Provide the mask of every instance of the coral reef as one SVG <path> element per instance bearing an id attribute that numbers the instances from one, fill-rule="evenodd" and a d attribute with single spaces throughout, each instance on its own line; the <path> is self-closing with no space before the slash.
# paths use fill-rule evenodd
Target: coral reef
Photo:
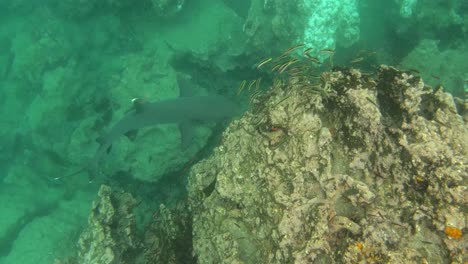
<path id="1" fill-rule="evenodd" d="M 295 76 L 277 83 L 266 93 L 253 99 L 253 110 L 229 126 L 213 156 L 195 165 L 189 179 L 189 202 L 193 215 L 193 247 L 200 263 L 355 263 L 359 262 L 420 263 L 466 262 L 466 237 L 462 233 L 467 230 L 466 194 L 468 175 L 468 127 L 462 117 L 467 109 L 457 109 L 452 96 L 441 89 L 432 90 L 418 76 L 382 65 L 376 78 L 353 69 L 337 69 L 322 74 L 320 84 L 325 92 L 319 93 L 302 83 L 313 82 L 313 76 L 300 76 L 308 81 L 298 83 Z"/>

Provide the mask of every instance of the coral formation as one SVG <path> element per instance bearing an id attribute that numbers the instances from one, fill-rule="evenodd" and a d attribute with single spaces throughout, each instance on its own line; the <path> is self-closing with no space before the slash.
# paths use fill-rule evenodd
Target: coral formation
<path id="1" fill-rule="evenodd" d="M 357 70 L 339 68 L 321 75 L 321 85 L 332 88 L 329 94 L 319 94 L 294 82 L 294 77 L 285 83 L 278 83 L 270 91 L 254 100 L 253 110 L 229 126 L 213 156 L 195 166 L 189 179 L 189 202 L 193 215 L 193 244 L 199 263 L 354 263 L 361 262 L 420 263 L 466 262 L 466 237 L 462 236 L 459 240 L 448 239 L 444 231 L 445 226 L 455 226 L 461 230 L 466 229 L 468 224 L 463 205 L 467 203 L 466 193 L 468 145 L 468 128 L 461 116 L 466 109 L 458 113 L 451 95 L 440 89 L 431 90 L 418 76 L 382 65 L 377 77 L 373 78 Z"/>

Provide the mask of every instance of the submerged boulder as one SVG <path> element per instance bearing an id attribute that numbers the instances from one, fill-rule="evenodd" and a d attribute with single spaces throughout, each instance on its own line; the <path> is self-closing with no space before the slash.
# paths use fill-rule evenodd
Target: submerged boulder
<path id="1" fill-rule="evenodd" d="M 438 88 L 427 87 L 419 76 L 382 65 L 375 77 L 353 69 L 336 69 L 321 74 L 320 81 L 309 75 L 294 74 L 277 80 L 269 91 L 252 98 L 252 110 L 229 126 L 213 156 L 195 165 L 189 178 L 189 201 L 193 216 L 193 250 L 200 263 L 356 263 L 361 261 L 399 263 L 419 263 L 424 260 L 429 263 L 464 262 L 464 246 L 467 242 L 463 232 L 467 229 L 466 194 L 468 175 L 468 126 L 462 117 L 466 111 L 461 105 L 457 108 L 451 95 Z"/>
<path id="2" fill-rule="evenodd" d="M 467 111 L 466 100 L 455 100 L 440 87 L 434 89 L 424 84 L 419 76 L 382 65 L 375 77 L 355 69 L 337 68 L 314 77 L 303 66 L 296 66 L 301 68 L 276 77 L 271 88 L 264 92 L 256 91 L 251 97 L 252 109 L 241 118 L 231 123 L 223 135 L 221 143 L 210 157 L 194 166 L 188 179 L 188 201 L 177 206 L 161 205 L 141 234 L 136 235 L 132 209 L 136 202 L 127 194 L 113 192 L 107 187 L 101 187 L 99 201 L 94 203 L 88 227 L 79 241 L 79 263 L 391 263 L 466 263 L 467 197 L 468 128 L 465 119 Z"/>

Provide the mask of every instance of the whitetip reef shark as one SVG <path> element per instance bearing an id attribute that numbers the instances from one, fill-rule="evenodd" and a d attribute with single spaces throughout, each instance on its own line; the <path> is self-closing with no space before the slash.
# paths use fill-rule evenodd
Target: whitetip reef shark
<path id="1" fill-rule="evenodd" d="M 116 139 L 123 135 L 130 134 L 141 128 L 161 124 L 178 123 L 181 134 L 182 146 L 189 144 L 191 140 L 193 130 L 192 126 L 194 122 L 205 121 L 219 121 L 237 116 L 242 112 L 240 107 L 232 101 L 222 96 L 217 95 L 199 96 L 189 96 L 191 85 L 186 78 L 177 73 L 177 82 L 179 86 L 180 93 L 180 97 L 173 99 L 163 100 L 155 102 L 148 102 L 142 99 L 137 98 L 132 100 L 134 107 L 123 116 L 100 140 L 100 145 L 92 159 L 87 163 L 85 167 L 71 175 L 86 171 L 91 182 L 98 173 L 98 168 L 101 160 Z"/>

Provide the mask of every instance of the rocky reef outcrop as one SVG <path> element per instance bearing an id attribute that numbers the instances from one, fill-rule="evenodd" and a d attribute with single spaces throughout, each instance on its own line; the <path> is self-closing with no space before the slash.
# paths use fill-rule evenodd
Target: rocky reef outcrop
<path id="1" fill-rule="evenodd" d="M 87 263 L 92 264 L 100 263 L 104 264 L 125 263 L 143 263 L 138 260 L 141 249 L 141 241 L 137 238 L 135 216 L 132 211 L 137 203 L 130 193 L 114 191 L 108 186 L 102 185 L 98 194 L 99 198 L 93 203 L 90 215 L 88 221 L 88 226 L 81 235 L 78 242 L 77 256 L 73 256 L 63 261 L 58 261 L 55 263 L 70 264 L 76 263 L 85 264 Z"/>
<path id="2" fill-rule="evenodd" d="M 139 239 L 135 236 L 133 215 L 130 211 L 136 202 L 126 194 L 111 194 L 108 186 L 100 189 L 100 201 L 94 204 L 88 228 L 80 238 L 80 263 L 466 263 L 467 226 L 468 134 L 466 101 L 456 100 L 441 87 L 430 88 L 416 74 L 381 65 L 375 76 L 350 68 L 335 68 L 315 76 L 306 65 L 298 64 L 275 78 L 271 88 L 264 92 L 255 92 L 251 97 L 252 109 L 229 125 L 213 155 L 194 166 L 189 177 L 187 203 L 175 207 L 161 205 Z"/>
<path id="3" fill-rule="evenodd" d="M 190 211 L 186 203 L 182 202 L 173 207 L 161 204 L 159 209 L 153 215 L 154 220 L 145 229 L 143 243 L 144 241 L 144 263 L 165 263 L 169 264 L 186 263 L 196 263 L 196 257 L 192 252 L 192 221 Z"/>
<path id="4" fill-rule="evenodd" d="M 462 105 L 455 105 L 453 98 L 440 87 L 434 88 L 425 85 L 422 79 L 414 74 L 382 65 L 375 77 L 353 69 L 335 69 L 317 76 L 292 73 L 286 78 L 279 78 L 268 92 L 252 98 L 253 110 L 231 124 L 225 133 L 222 142 L 212 157 L 195 165 L 189 180 L 189 202 L 193 215 L 193 247 L 200 263 L 427 263 L 466 262 L 466 234 L 467 225 L 466 194 L 468 175 L 468 129 L 465 118 L 466 108 Z"/>

